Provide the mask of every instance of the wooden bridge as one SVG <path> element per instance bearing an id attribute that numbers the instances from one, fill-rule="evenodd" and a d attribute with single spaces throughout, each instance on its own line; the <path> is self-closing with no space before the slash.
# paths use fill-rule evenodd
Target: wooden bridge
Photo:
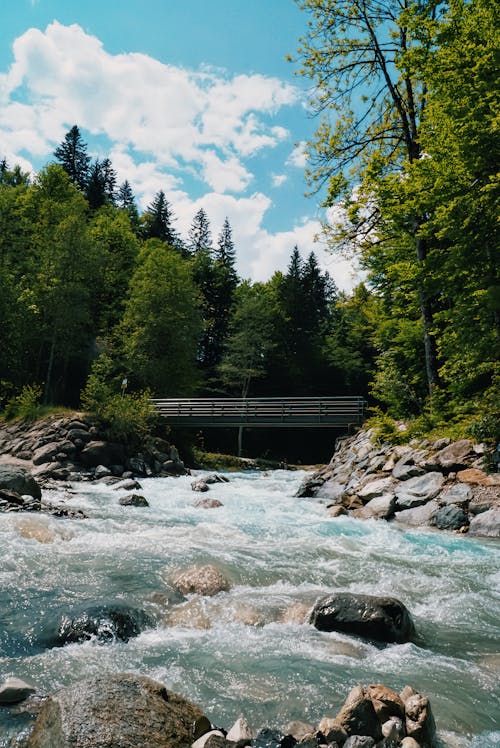
<path id="1" fill-rule="evenodd" d="M 256 398 L 182 399 L 153 399 L 152 402 L 159 414 L 167 419 L 170 425 L 188 427 L 270 427 L 313 428 L 324 427 L 345 429 L 363 423 L 365 402 L 362 397 L 349 396 L 345 397 Z"/>

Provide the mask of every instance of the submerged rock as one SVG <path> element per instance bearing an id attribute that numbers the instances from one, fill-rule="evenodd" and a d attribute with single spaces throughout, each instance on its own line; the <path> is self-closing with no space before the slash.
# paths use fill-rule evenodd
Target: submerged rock
<path id="1" fill-rule="evenodd" d="M 316 628 L 322 631 L 336 631 L 353 634 L 380 641 L 389 642 L 405 642 L 411 640 L 415 633 L 414 625 L 410 614 L 404 604 L 395 598 L 346 593 L 335 593 L 317 601 L 311 614 L 310 621 Z"/>
<path id="2" fill-rule="evenodd" d="M 34 730 L 27 744 L 28 748 L 138 748 L 186 748 L 192 743 L 192 729 L 194 722 L 202 716 L 202 712 L 196 705 L 169 691 L 161 684 L 146 677 L 132 674 L 119 674 L 99 676 L 82 681 L 53 694 L 42 707 L 35 724 Z"/>
<path id="3" fill-rule="evenodd" d="M 94 606 L 72 613 L 63 615 L 51 632 L 49 627 L 43 638 L 47 641 L 48 646 L 62 646 L 72 643 L 80 643 L 94 638 L 102 644 L 116 639 L 127 642 L 130 638 L 137 636 L 146 628 L 153 626 L 153 621 L 143 610 L 134 608 L 123 603 L 114 603 Z"/>
<path id="4" fill-rule="evenodd" d="M 123 496 L 119 499 L 118 503 L 123 506 L 145 507 L 149 507 L 149 503 L 145 497 L 139 494 L 131 493 Z"/>

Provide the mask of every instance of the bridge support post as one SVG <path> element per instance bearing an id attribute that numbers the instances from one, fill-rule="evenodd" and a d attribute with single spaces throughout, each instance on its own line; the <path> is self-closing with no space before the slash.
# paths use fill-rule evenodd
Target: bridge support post
<path id="1" fill-rule="evenodd" d="M 242 457 L 243 443 L 243 426 L 238 427 L 238 457 Z"/>

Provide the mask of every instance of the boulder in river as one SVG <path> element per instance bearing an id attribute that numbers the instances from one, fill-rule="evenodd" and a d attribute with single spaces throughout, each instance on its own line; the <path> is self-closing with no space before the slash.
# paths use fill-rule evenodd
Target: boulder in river
<path id="1" fill-rule="evenodd" d="M 486 511 L 482 512 L 471 519 L 470 523 L 469 534 L 478 536 L 489 537 L 500 537 L 500 506 L 494 506 Z"/>
<path id="2" fill-rule="evenodd" d="M 149 503 L 145 497 L 139 494 L 135 493 L 130 493 L 123 496 L 119 499 L 118 503 L 123 506 L 145 507 L 149 507 Z"/>
<path id="3" fill-rule="evenodd" d="M 41 498 L 41 488 L 35 480 L 26 469 L 12 464 L 4 464 L 0 466 L 0 488 L 4 488 L 15 492 L 21 495 L 29 495 L 38 500 Z"/>
<path id="4" fill-rule="evenodd" d="M 199 499 L 192 505 L 197 508 L 203 508 L 207 509 L 214 508 L 218 508 L 224 506 L 220 500 L 213 498 L 206 498 L 204 499 Z"/>
<path id="5" fill-rule="evenodd" d="M 25 700 L 37 690 L 33 687 L 20 679 L 13 677 L 8 677 L 4 682 L 0 684 L 0 705 L 2 706 L 16 704 Z"/>
<path id="6" fill-rule="evenodd" d="M 410 614 L 404 604 L 395 598 L 341 592 L 332 594 L 317 601 L 311 614 L 310 621 L 316 628 L 322 631 L 335 631 L 357 635 L 367 638 L 385 642 L 405 642 L 411 640 L 415 633 L 414 625 Z"/>
<path id="7" fill-rule="evenodd" d="M 436 727 L 429 700 L 427 697 L 416 692 L 410 687 L 406 687 L 401 695 L 405 705 L 406 730 L 407 736 L 413 738 L 423 748 L 434 748 L 436 741 Z"/>
<path id="8" fill-rule="evenodd" d="M 104 643 L 116 639 L 123 641 L 127 641 L 131 638 L 139 635 L 143 629 L 153 626 L 153 622 L 143 610 L 134 608 L 123 603 L 117 603 L 92 606 L 79 611 L 63 615 L 55 626 L 46 629 L 43 639 L 47 640 L 48 646 L 62 646 L 72 643 L 80 643 L 94 638 L 99 642 Z"/>
<path id="9" fill-rule="evenodd" d="M 372 701 L 367 691 L 367 689 L 361 686 L 355 686 L 350 692 L 340 711 L 335 718 L 339 725 L 344 728 L 349 736 L 368 736 L 378 741 L 382 736 L 380 723 L 375 711 Z"/>
<path id="10" fill-rule="evenodd" d="M 116 674 L 93 677 L 62 689 L 51 696 L 42 706 L 27 746 L 31 748 L 109 748 L 186 748 L 192 743 L 192 726 L 203 714 L 198 707 L 185 699 L 169 691 L 161 684 L 146 677 L 133 674 Z"/>
<path id="11" fill-rule="evenodd" d="M 212 565 L 208 564 L 204 565 L 194 565 L 188 568 L 176 576 L 173 581 L 174 587 L 182 594 L 187 594 L 194 593 L 202 595 L 212 596 L 217 594 L 222 591 L 228 591 L 231 585 L 229 581 L 219 569 Z"/>

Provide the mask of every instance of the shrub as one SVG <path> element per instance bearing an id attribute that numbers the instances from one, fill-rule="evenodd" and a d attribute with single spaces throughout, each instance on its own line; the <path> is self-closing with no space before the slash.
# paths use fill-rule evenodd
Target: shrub
<path id="1" fill-rule="evenodd" d="M 42 407 L 40 402 L 43 392 L 41 387 L 37 384 L 24 386 L 19 394 L 14 396 L 9 399 L 4 413 L 7 420 L 15 418 L 25 419 L 23 420 L 33 421 L 40 417 L 42 413 Z"/>

